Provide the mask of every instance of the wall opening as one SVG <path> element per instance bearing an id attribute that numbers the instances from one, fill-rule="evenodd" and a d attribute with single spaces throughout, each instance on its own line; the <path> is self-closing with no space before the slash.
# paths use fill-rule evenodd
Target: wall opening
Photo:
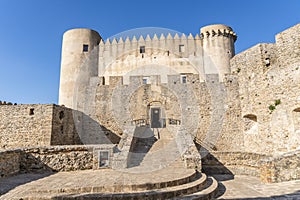
<path id="1" fill-rule="evenodd" d="M 181 75 L 180 78 L 181 83 L 187 83 L 187 76 L 185 75 Z"/>
<path id="2" fill-rule="evenodd" d="M 145 53 L 145 46 L 140 46 L 140 53 Z"/>
<path id="3" fill-rule="evenodd" d="M 83 52 L 88 52 L 89 46 L 88 44 L 83 44 Z"/>
<path id="4" fill-rule="evenodd" d="M 34 115 L 34 108 L 30 108 L 29 111 L 29 115 Z"/>
<path id="5" fill-rule="evenodd" d="M 243 121 L 244 133 L 251 134 L 259 133 L 258 132 L 258 127 L 257 116 L 253 114 L 248 114 L 243 116 Z"/>
<path id="6" fill-rule="evenodd" d="M 150 77 L 147 76 L 148 77 L 144 76 L 146 77 L 143 77 L 142 82 L 143 80 L 143 84 L 150 84 Z"/>
<path id="7" fill-rule="evenodd" d="M 179 44 L 179 51 L 180 53 L 185 52 L 185 46 L 181 44 L 180 46 Z"/>
<path id="8" fill-rule="evenodd" d="M 59 113 L 59 118 L 61 121 L 64 117 L 64 113 L 65 112 L 61 111 Z"/>

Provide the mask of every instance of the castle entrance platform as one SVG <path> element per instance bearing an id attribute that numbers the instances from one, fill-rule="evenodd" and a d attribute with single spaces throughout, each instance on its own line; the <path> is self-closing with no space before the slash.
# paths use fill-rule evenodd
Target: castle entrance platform
<path id="1" fill-rule="evenodd" d="M 169 166 L 160 170 L 150 172 L 134 173 L 109 169 L 97 170 L 88 170 L 65 172 L 37 174 L 31 173 L 25 174 L 21 174 L 14 176 L 0 179 L 0 192 L 2 193 L 1 200 L 12 199 L 31 199 L 29 200 L 38 199 L 165 199 L 176 198 L 181 199 L 184 197 L 190 199 L 212 199 L 216 194 L 218 184 L 216 180 L 196 171 L 193 169 L 185 169 L 180 162 L 175 162 Z"/>
<path id="2" fill-rule="evenodd" d="M 261 183 L 257 177 L 243 176 L 238 175 L 233 178 L 225 175 L 218 175 L 214 176 L 218 181 L 218 191 L 214 187 L 214 179 L 207 178 L 205 175 L 197 175 L 194 170 L 187 170 L 176 168 L 172 169 L 166 169 L 151 173 L 135 174 L 109 170 L 104 170 L 96 171 L 90 170 L 67 172 L 52 173 L 36 174 L 32 173 L 26 174 L 20 174 L 15 176 L 0 179 L 0 184 L 1 200 L 12 199 L 92 199 L 169 199 L 162 196 L 156 198 L 152 198 L 145 193 L 145 188 L 148 188 L 148 194 L 163 191 L 163 187 L 168 188 L 164 191 L 171 191 L 173 187 L 183 188 L 187 181 L 193 182 L 196 180 L 201 186 L 206 180 L 206 186 L 202 190 L 202 194 L 194 195 L 189 195 L 185 197 L 178 197 L 174 199 L 240 199 L 244 200 L 248 199 L 275 200 L 279 199 L 286 200 L 296 200 L 300 199 L 300 180 L 268 184 Z M 135 193 L 143 193 L 139 198 L 133 198 L 129 196 Z M 119 194 L 118 198 L 113 198 L 112 193 Z M 95 197 L 101 193 L 102 197 Z M 179 184 L 179 186 L 174 185 Z"/>

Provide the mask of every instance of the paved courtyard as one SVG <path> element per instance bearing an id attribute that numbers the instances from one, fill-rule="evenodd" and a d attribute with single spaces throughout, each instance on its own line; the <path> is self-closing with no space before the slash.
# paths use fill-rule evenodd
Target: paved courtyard
<path id="1" fill-rule="evenodd" d="M 121 172 L 115 172 L 113 176 L 111 172 L 104 170 L 100 173 L 97 171 L 88 170 L 73 172 L 66 172 L 38 174 L 29 173 L 0 179 L 0 191 L 3 195 L 0 198 L 1 200 L 12 199 L 19 199 L 24 196 L 39 195 L 41 199 L 55 193 L 65 191 L 59 191 L 62 189 L 72 191 L 72 188 L 81 188 L 84 193 L 84 188 L 95 187 L 105 187 L 105 185 L 112 185 L 121 183 L 131 185 L 133 184 L 152 183 L 158 182 L 162 180 L 168 181 L 193 175 L 193 170 L 180 170 L 179 168 L 174 170 L 166 169 L 162 171 L 143 174 L 128 174 Z M 238 176 L 232 177 L 221 175 L 215 177 L 219 182 L 219 194 L 218 199 L 277 199 L 300 200 L 300 180 L 279 183 L 267 184 L 260 183 L 259 179 L 255 177 L 243 176 Z"/>
<path id="2" fill-rule="evenodd" d="M 266 184 L 260 182 L 259 178 L 255 177 L 246 176 L 242 176 L 236 175 L 233 180 L 227 176 L 214 176 L 219 182 L 219 190 L 222 195 L 217 199 L 253 199 L 280 200 L 278 199 L 285 200 L 300 200 L 300 180 L 291 181 L 278 183 Z"/>

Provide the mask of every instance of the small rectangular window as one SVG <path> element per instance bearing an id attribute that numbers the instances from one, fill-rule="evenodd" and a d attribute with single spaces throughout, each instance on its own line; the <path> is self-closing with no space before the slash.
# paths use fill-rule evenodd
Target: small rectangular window
<path id="1" fill-rule="evenodd" d="M 84 44 L 83 47 L 83 52 L 88 52 L 88 47 L 90 47 L 86 44 Z"/>
<path id="2" fill-rule="evenodd" d="M 34 108 L 30 108 L 29 111 L 29 115 L 34 115 Z"/>
<path id="3" fill-rule="evenodd" d="M 187 83 L 187 76 L 185 75 L 181 75 L 181 83 Z"/>
<path id="4" fill-rule="evenodd" d="M 185 52 L 185 46 L 183 45 L 179 45 L 179 52 Z"/>
<path id="5" fill-rule="evenodd" d="M 140 46 L 140 53 L 145 53 L 145 46 Z"/>
<path id="6" fill-rule="evenodd" d="M 143 77 L 143 84 L 150 84 L 150 78 L 148 77 Z"/>

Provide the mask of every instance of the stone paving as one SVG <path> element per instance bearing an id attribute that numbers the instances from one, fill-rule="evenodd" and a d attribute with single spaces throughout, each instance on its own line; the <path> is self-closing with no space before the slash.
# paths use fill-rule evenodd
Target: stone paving
<path id="1" fill-rule="evenodd" d="M 196 175 L 194 169 L 186 169 L 180 164 L 177 163 L 173 164 L 171 169 L 167 168 L 147 173 L 125 173 L 127 172 L 108 169 L 98 170 L 87 170 L 67 172 L 62 172 L 50 174 L 20 174 L 12 177 L 2 178 L 0 180 L 0 194 L 4 194 L 0 198 L 1 200 L 8 199 L 17 199 L 39 195 L 41 198 L 57 194 L 63 192 L 70 193 L 78 190 L 83 192 L 97 189 L 100 192 L 110 192 L 117 191 L 128 192 L 140 190 L 159 183 L 161 186 L 163 182 L 169 186 L 175 183 L 190 182 L 185 179 L 192 179 Z"/>
<path id="2" fill-rule="evenodd" d="M 0 179 L 0 191 L 3 195 L 0 198 L 1 200 L 12 199 L 19 199 L 25 196 L 39 195 L 41 199 L 44 198 L 61 191 L 62 188 L 67 191 L 69 189 L 79 187 L 83 188 L 108 185 L 113 185 L 122 183 L 125 185 L 141 184 L 146 183 L 146 184 L 153 183 L 163 180 L 165 181 L 183 178 L 191 175 L 195 172 L 192 170 L 186 170 L 178 168 L 173 170 L 166 169 L 150 173 L 136 174 L 128 174 L 123 172 L 115 171 L 112 175 L 111 170 L 101 170 L 101 174 L 97 171 L 88 170 L 72 172 L 62 172 L 50 174 L 22 174 L 15 176 Z M 219 182 L 219 192 L 218 199 L 240 199 L 244 200 L 249 199 L 258 199 L 275 200 L 279 199 L 286 200 L 300 200 L 300 180 L 279 183 L 267 184 L 261 183 L 257 177 L 241 176 L 230 177 L 228 176 L 216 175 L 215 177 Z"/>
<path id="3" fill-rule="evenodd" d="M 260 182 L 259 178 L 255 177 L 236 175 L 233 180 L 230 176 L 218 175 L 213 176 L 219 181 L 219 195 L 218 199 L 240 199 L 244 200 L 248 199 L 271 200 L 300 200 L 300 180 L 291 181 L 278 183 L 265 184 Z"/>

